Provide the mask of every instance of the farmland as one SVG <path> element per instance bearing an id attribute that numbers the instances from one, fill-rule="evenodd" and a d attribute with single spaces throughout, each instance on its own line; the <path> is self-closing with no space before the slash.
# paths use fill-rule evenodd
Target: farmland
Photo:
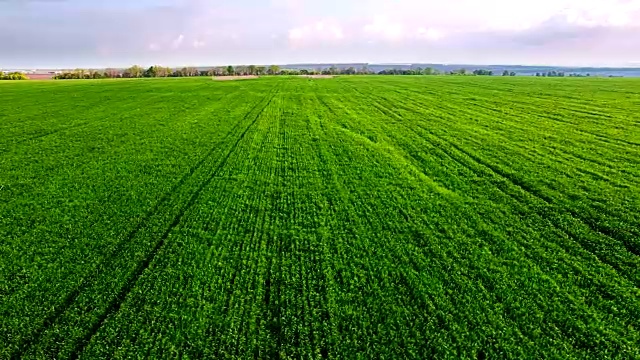
<path id="1" fill-rule="evenodd" d="M 594 79 L 356 76 L 318 79 L 280 77 L 218 82 L 202 78 L 1 83 L 0 93 L 0 358 L 364 358 L 488 358 L 628 359 L 640 357 L 640 80 Z"/>

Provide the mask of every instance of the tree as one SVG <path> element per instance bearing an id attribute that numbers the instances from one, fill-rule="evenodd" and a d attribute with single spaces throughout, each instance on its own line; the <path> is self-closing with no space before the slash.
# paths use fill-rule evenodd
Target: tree
<path id="1" fill-rule="evenodd" d="M 0 72 L 0 80 L 28 80 L 29 78 L 25 74 L 20 72 L 16 72 L 6 73 Z"/>
<path id="2" fill-rule="evenodd" d="M 251 75 L 257 75 L 257 66 L 253 65 L 249 65 L 247 68 L 248 74 Z"/>
<path id="3" fill-rule="evenodd" d="M 265 66 L 257 66 L 256 69 L 256 75 L 263 75 L 267 73 L 267 70 Z"/>
<path id="4" fill-rule="evenodd" d="M 508 70 L 504 70 L 502 74 L 502 76 L 509 76 L 510 74 Z"/>
<path id="5" fill-rule="evenodd" d="M 158 65 L 154 65 L 149 68 L 144 72 L 143 76 L 146 77 L 166 77 L 172 74 L 172 69 L 164 67 Z"/>
<path id="6" fill-rule="evenodd" d="M 512 71 L 513 72 L 510 72 L 509 76 L 516 76 L 516 73 Z"/>
<path id="7" fill-rule="evenodd" d="M 455 70 L 450 71 L 449 74 L 452 75 L 466 75 L 467 71 L 466 69 L 462 68 L 461 69 Z"/>
<path id="8" fill-rule="evenodd" d="M 186 76 L 190 76 L 191 77 L 196 76 L 200 76 L 200 72 L 197 68 L 193 67 L 187 67 L 186 70 Z"/>
<path id="9" fill-rule="evenodd" d="M 94 69 L 93 69 L 89 71 L 89 77 L 92 79 L 99 79 L 103 78 L 103 74 Z"/>
<path id="10" fill-rule="evenodd" d="M 142 77 L 144 73 L 144 71 L 141 67 L 137 65 L 134 65 L 127 69 L 126 69 L 123 75 L 125 74 L 129 75 L 125 77 L 137 78 Z"/>
<path id="11" fill-rule="evenodd" d="M 145 71 L 144 76 L 145 77 L 156 77 L 156 68 L 155 66 L 151 66 Z"/>
<path id="12" fill-rule="evenodd" d="M 271 75 L 277 75 L 280 71 L 280 70 L 279 66 L 275 65 L 271 65 L 270 67 L 269 65 L 268 74 Z"/>
<path id="13" fill-rule="evenodd" d="M 473 73 L 474 75 L 487 76 L 492 76 L 493 74 L 494 73 L 490 70 L 478 69 L 479 70 L 474 70 Z"/>
<path id="14" fill-rule="evenodd" d="M 233 66 L 229 65 L 228 67 L 227 65 L 226 71 L 226 75 L 232 76 L 235 75 L 235 70 Z"/>
<path id="15" fill-rule="evenodd" d="M 108 68 L 104 70 L 103 76 L 106 78 L 116 78 L 120 76 L 120 74 L 118 70 L 112 68 Z"/>

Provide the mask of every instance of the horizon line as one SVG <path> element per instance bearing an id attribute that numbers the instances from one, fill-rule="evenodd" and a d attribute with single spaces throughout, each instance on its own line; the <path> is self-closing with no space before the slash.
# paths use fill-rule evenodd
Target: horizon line
<path id="1" fill-rule="evenodd" d="M 449 62 L 346 62 L 320 62 L 316 63 L 310 62 L 281 63 L 263 64 L 253 64 L 235 63 L 223 65 L 163 65 L 158 63 L 150 65 L 133 64 L 125 66 L 87 66 L 57 67 L 0 67 L 0 70 L 59 70 L 82 69 L 125 69 L 136 65 L 145 68 L 152 66 L 162 66 L 170 68 L 176 68 L 193 67 L 200 68 L 205 67 L 250 66 L 270 66 L 274 65 L 279 66 L 336 66 L 340 65 L 393 66 L 429 65 L 438 66 L 465 66 L 516 67 L 570 68 L 580 69 L 582 68 L 605 69 L 640 69 L 640 63 L 636 64 L 616 65 L 557 65 L 510 63 L 493 63 L 485 64 L 477 63 Z"/>

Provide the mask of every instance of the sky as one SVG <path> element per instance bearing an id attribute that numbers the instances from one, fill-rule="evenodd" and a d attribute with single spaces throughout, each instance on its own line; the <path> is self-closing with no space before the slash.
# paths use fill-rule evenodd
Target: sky
<path id="1" fill-rule="evenodd" d="M 640 66 L 640 0 L 261 0 L 121 0 L 99 1 L 73 0 L 0 0 L 0 68 L 29 68 L 122 67 L 137 64 L 144 65 L 185 66 L 314 63 L 346 63 L 353 62 L 386 63 L 511 64 L 585 66 Z"/>

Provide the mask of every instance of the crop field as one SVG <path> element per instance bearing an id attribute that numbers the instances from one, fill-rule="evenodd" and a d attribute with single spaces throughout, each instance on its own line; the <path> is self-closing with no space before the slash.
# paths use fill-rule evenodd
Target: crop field
<path id="1" fill-rule="evenodd" d="M 217 82 L 208 78 L 7 82 L 0 84 L 0 359 L 234 358 L 331 359 L 463 358 L 478 359 L 640 359 L 640 80 L 624 79 L 362 76 L 325 79 L 279 77 Z"/>

